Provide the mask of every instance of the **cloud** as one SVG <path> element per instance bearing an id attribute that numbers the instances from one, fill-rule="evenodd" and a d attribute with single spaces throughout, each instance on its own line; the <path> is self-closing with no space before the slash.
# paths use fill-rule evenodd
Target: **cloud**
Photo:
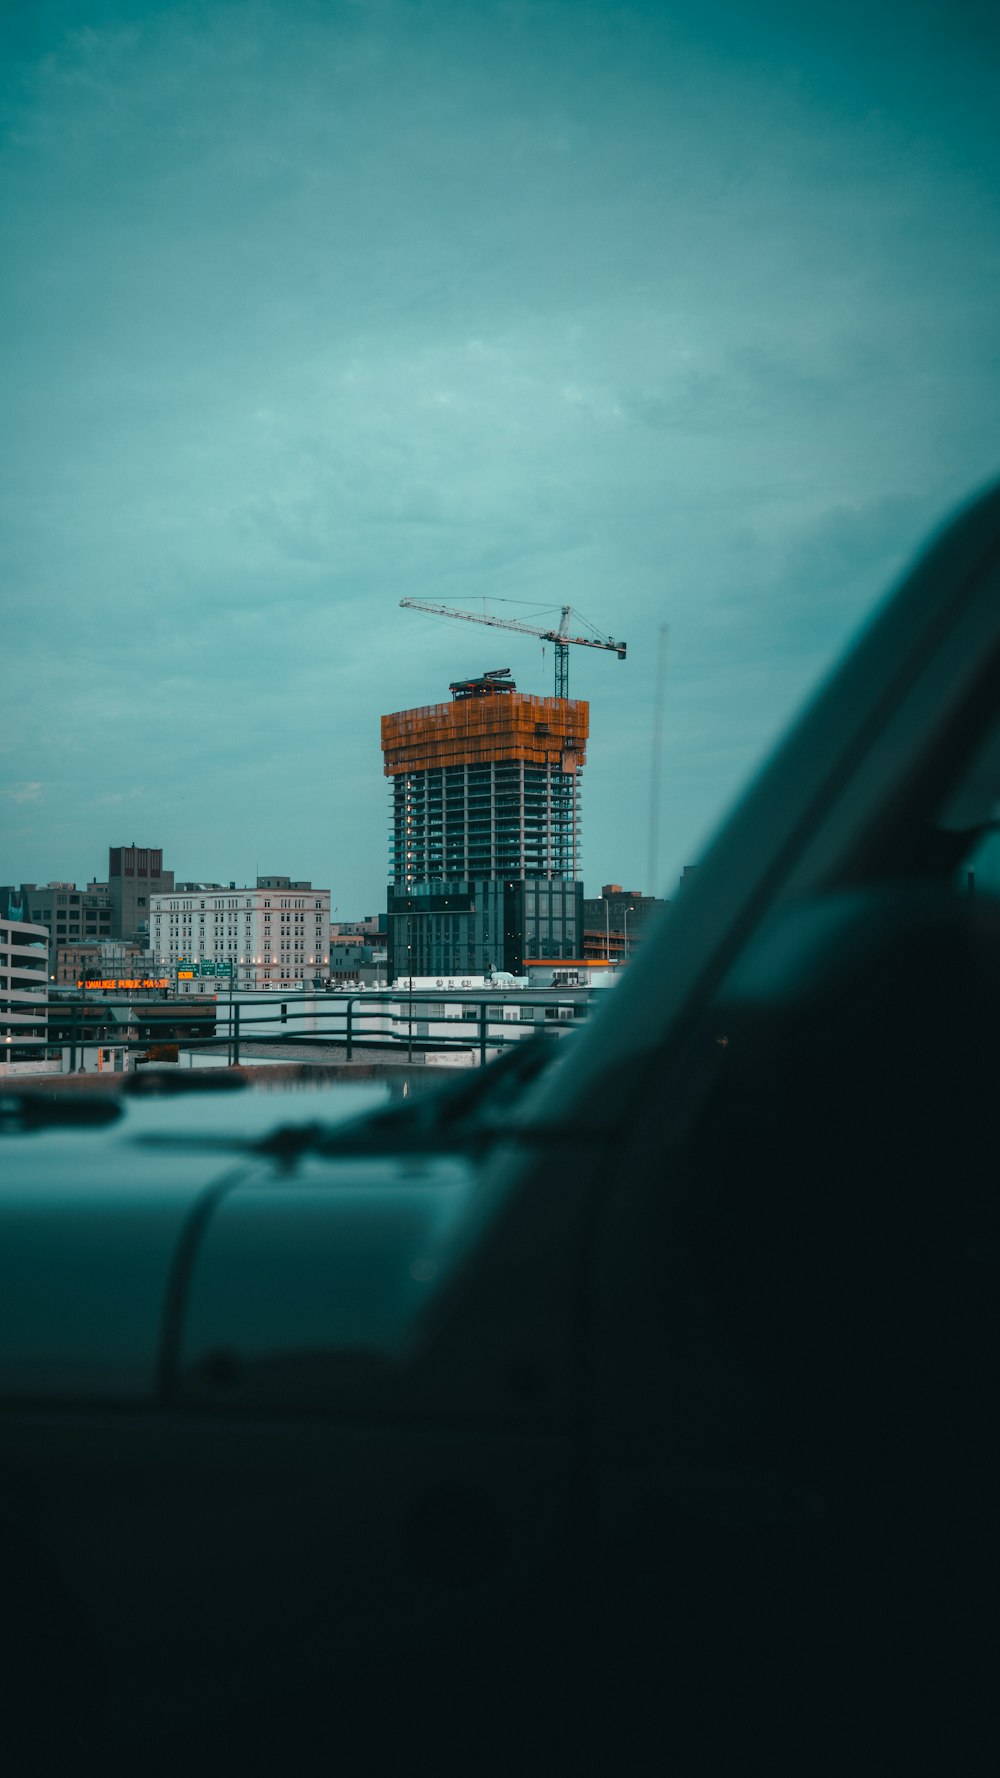
<path id="1" fill-rule="evenodd" d="M 983 53 L 993 9 L 843 3 L 832 17 L 768 1 L 744 11 L 712 0 L 612 7 L 603 0 L 437 0 L 431 5 L 210 0 L 203 8 L 140 7 L 67 5 L 0 9 L 0 111 L 11 133 L 0 141 L 0 343 L 9 419 L 0 448 L 0 573 L 19 648 L 2 662 L 8 819 L 23 802 L 20 876 L 93 872 L 126 811 L 139 843 L 164 844 L 179 875 L 229 878 L 264 862 L 330 884 L 342 909 L 371 910 L 384 894 L 385 820 L 378 714 L 446 696 L 449 678 L 508 661 L 526 690 L 551 690 L 551 651 L 465 626 L 398 611 L 402 594 L 472 605 L 499 597 L 573 606 L 630 641 L 627 666 L 576 650 L 570 683 L 594 702 L 586 794 L 586 877 L 639 881 L 645 853 L 641 810 L 622 813 L 623 760 L 648 757 L 658 622 L 671 621 L 670 708 L 678 752 L 664 833 L 679 862 L 755 752 L 929 524 L 990 470 L 996 451 L 996 59 Z"/>
<path id="2" fill-rule="evenodd" d="M 145 794 L 144 787 L 140 786 L 124 792 L 112 792 L 93 799 L 94 806 L 113 805 L 119 805 L 125 802 L 141 797 Z"/>

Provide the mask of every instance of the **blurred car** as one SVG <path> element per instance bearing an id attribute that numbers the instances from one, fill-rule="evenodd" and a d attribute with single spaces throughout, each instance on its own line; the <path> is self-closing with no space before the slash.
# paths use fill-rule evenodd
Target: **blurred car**
<path id="1" fill-rule="evenodd" d="M 764 767 L 600 1014 L 566 1046 L 529 1045 L 442 1091 L 364 1110 L 339 1093 L 125 1100 L 105 1112 L 4 1094 L 0 1207 L 0 1667 L 8 1694 L 0 1728 L 6 1771 L 454 1771 L 965 1770 L 996 1765 L 998 1225 L 994 1109 L 1000 1068 L 1000 491 L 990 491 L 943 529 Z"/>

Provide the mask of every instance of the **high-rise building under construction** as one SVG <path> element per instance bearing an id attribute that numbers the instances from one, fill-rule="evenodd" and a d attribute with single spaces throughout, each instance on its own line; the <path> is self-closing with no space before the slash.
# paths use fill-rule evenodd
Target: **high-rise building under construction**
<path id="1" fill-rule="evenodd" d="M 590 709 L 585 701 L 538 697 L 518 693 L 505 670 L 451 685 L 452 702 L 414 708 L 381 718 L 385 772 L 392 782 L 388 910 L 390 979 L 406 976 L 461 977 L 579 959 L 582 955 L 579 777 L 584 762 Z"/>

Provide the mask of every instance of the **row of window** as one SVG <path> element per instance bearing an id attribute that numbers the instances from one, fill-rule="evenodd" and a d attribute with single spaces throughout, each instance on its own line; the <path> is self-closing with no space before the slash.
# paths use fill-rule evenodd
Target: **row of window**
<path id="1" fill-rule="evenodd" d="M 266 909 L 272 908 L 272 899 L 266 898 L 258 905 L 253 897 L 242 901 L 237 897 L 215 899 L 201 899 L 198 904 L 200 909 L 215 912 L 238 909 L 242 906 L 245 910 L 250 910 L 259 905 Z M 284 898 L 273 904 L 282 909 L 305 909 L 311 905 L 317 911 L 322 911 L 324 904 L 323 899 L 315 899 L 310 902 L 302 898 Z M 158 911 L 193 910 L 196 902 L 192 899 L 172 899 L 163 903 Z M 141 897 L 139 905 L 145 905 Z"/>
<path id="2" fill-rule="evenodd" d="M 201 927 L 208 922 L 218 925 L 237 926 L 242 918 L 239 913 L 224 911 L 206 913 L 189 911 L 174 912 L 166 914 L 157 911 L 153 917 L 156 925 L 165 920 L 172 925 L 182 924 L 189 925 L 196 919 Z M 284 926 L 303 926 L 314 921 L 317 926 L 322 924 L 321 914 L 282 913 L 274 914 L 267 911 L 262 914 L 263 922 L 269 925 L 273 920 Z M 243 923 L 248 926 L 252 923 L 254 915 L 247 911 L 242 916 Z"/>
<path id="3" fill-rule="evenodd" d="M 231 957 L 227 959 L 204 959 L 200 954 L 189 961 L 231 961 L 239 966 L 244 975 L 249 975 L 257 968 L 277 964 L 279 960 L 278 956 L 266 954 L 258 958 Z M 328 959 L 321 954 L 315 956 L 310 954 L 307 960 L 304 954 L 298 959 L 301 964 L 306 961 L 319 967 L 327 963 Z M 176 961 L 167 957 L 159 960 L 161 969 L 171 969 Z"/>
<path id="4" fill-rule="evenodd" d="M 171 918 L 168 924 L 168 933 L 173 936 L 183 934 L 190 936 L 193 930 L 192 922 L 181 917 L 179 920 Z M 280 929 L 285 935 L 291 935 L 293 931 L 298 934 L 304 936 L 306 931 L 306 920 L 296 919 L 294 927 L 289 923 L 282 922 Z M 217 935 L 234 937 L 239 929 L 236 921 L 229 921 L 223 928 L 218 921 L 212 929 Z M 273 929 L 269 916 L 264 916 L 264 932 L 267 937 Z M 207 930 L 204 921 L 198 920 L 198 933 L 203 939 Z M 323 929 L 323 922 L 316 920 L 315 931 L 317 938 L 321 936 Z M 162 930 L 162 922 L 157 918 L 154 922 L 154 931 L 158 936 Z M 244 929 L 248 937 L 252 929 L 252 922 L 247 918 Z"/>

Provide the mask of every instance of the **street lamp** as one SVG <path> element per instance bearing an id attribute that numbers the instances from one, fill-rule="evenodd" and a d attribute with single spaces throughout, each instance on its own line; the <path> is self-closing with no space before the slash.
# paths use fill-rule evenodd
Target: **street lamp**
<path id="1" fill-rule="evenodd" d="M 623 909 L 624 943 L 624 960 L 627 964 L 628 958 L 628 934 L 627 925 L 628 915 L 635 911 L 634 906 Z"/>

